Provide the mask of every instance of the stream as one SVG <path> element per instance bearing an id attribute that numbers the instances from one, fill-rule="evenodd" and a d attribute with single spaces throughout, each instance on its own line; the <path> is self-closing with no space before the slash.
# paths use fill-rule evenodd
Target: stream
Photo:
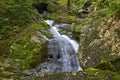
<path id="1" fill-rule="evenodd" d="M 51 29 L 50 27 L 50 31 L 53 36 L 53 38 L 49 40 L 48 45 L 48 60 L 50 60 L 41 64 L 37 67 L 37 72 L 67 72 L 76 71 L 80 71 L 83 69 L 80 66 L 79 61 L 77 55 L 78 47 L 79 47 L 78 43 L 74 40 L 73 40 L 66 35 L 62 34 L 59 33 L 59 28 L 61 27 L 70 26 L 67 24 L 57 24 L 53 26 L 54 22 L 53 20 L 45 20 L 45 21 L 49 26 L 50 24 Z"/>

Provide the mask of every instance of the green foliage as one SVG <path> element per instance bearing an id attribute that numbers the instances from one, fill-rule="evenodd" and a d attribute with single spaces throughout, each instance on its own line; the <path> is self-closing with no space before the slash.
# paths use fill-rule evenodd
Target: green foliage
<path id="1" fill-rule="evenodd" d="M 33 9 L 32 4 L 33 3 L 32 0 L 1 0 L 0 3 L 0 27 L 3 26 L 16 26 L 16 25 L 20 26 L 29 22 L 32 20 L 35 14 L 35 10 Z"/>
<path id="2" fill-rule="evenodd" d="M 78 41 L 79 41 L 80 35 L 80 31 L 82 27 L 82 25 L 80 25 L 76 24 L 74 27 L 74 29 L 73 34 L 72 34 L 74 38 Z"/>
<path id="3" fill-rule="evenodd" d="M 120 15 L 120 5 L 119 7 L 120 3 L 120 0 L 96 0 L 92 3 L 92 7 L 97 7 L 97 10 L 102 9 L 106 9 L 107 11 L 107 16 L 111 16 L 116 15 L 119 17 L 120 17 L 119 13 Z"/>
<path id="4" fill-rule="evenodd" d="M 23 38 L 20 40 L 16 42 L 18 43 L 14 43 L 13 46 L 13 52 L 11 56 L 13 61 L 15 62 L 13 63 L 19 63 L 19 66 L 17 66 L 21 69 L 30 68 L 30 63 L 31 65 L 34 58 L 35 60 L 36 56 L 36 54 L 37 56 L 40 51 L 40 45 L 38 45 L 35 43 L 31 41 L 24 37 L 25 38 Z"/>
<path id="5" fill-rule="evenodd" d="M 44 23 L 46 22 L 41 21 L 39 22 L 34 24 L 29 27 L 26 28 L 22 33 L 20 37 L 15 40 L 11 46 L 12 51 L 10 57 L 11 55 L 11 60 L 12 58 L 11 63 L 13 64 L 17 64 L 19 69 L 23 70 L 26 69 L 36 67 L 40 62 L 44 61 L 44 57 L 46 56 L 47 50 L 47 43 L 44 42 L 40 36 L 39 38 L 36 34 L 36 31 L 41 31 L 41 33 L 43 33 L 42 30 L 46 30 L 50 27 L 46 24 Z M 32 38 L 34 36 L 36 36 L 40 42 L 40 43 L 35 42 Z"/>
<path id="6" fill-rule="evenodd" d="M 32 29 L 33 28 L 36 30 L 38 30 L 44 35 L 48 38 L 51 38 L 52 36 L 48 30 L 49 30 L 50 26 L 43 21 L 41 19 L 41 21 L 37 23 L 32 25 Z"/>
<path id="7" fill-rule="evenodd" d="M 10 53 L 10 46 L 14 40 L 16 35 L 17 35 L 20 30 L 21 29 L 17 26 L 9 27 L 11 26 L 1 26 L 0 31 L 0 54 L 3 55 L 8 55 L 6 54 Z"/>
<path id="8" fill-rule="evenodd" d="M 41 3 L 53 2 L 57 3 L 55 2 L 60 1 L 62 1 L 60 0 L 35 0 L 34 3 L 34 4 Z M 65 0 L 62 0 L 63 1 Z"/>
<path id="9" fill-rule="evenodd" d="M 76 4 L 75 5 L 81 8 L 82 8 L 87 0 L 75 0 L 72 2 Z"/>
<path id="10" fill-rule="evenodd" d="M 10 26 L 1 26 L 0 33 L 0 39 L 8 39 L 11 35 L 12 34 L 11 31 L 12 30 Z"/>
<path id="11" fill-rule="evenodd" d="M 8 26 L 1 26 L 0 29 L 0 40 L 4 40 L 9 39 L 15 35 L 15 33 L 19 32 L 20 30 L 21 29 L 17 26 L 12 26 L 14 27 Z"/>
<path id="12" fill-rule="evenodd" d="M 118 55 L 118 58 L 116 57 L 112 59 L 111 57 L 110 61 L 106 61 L 108 60 L 101 62 L 103 63 L 101 63 L 95 68 L 98 68 L 104 70 L 108 70 L 120 73 L 120 68 L 119 70 L 120 62 L 119 64 L 120 60 L 120 57 Z"/>
<path id="13" fill-rule="evenodd" d="M 88 75 L 92 75 L 98 71 L 98 69 L 93 68 L 89 68 L 84 71 L 87 72 Z"/>
<path id="14" fill-rule="evenodd" d="M 33 1 L 31 0 L 1 0 L 0 3 L 0 39 L 5 40 L 5 39 L 9 39 L 9 38 L 14 36 L 18 31 L 19 33 L 19 29 L 20 30 L 18 26 L 23 26 L 23 25 L 28 23 L 31 22 L 32 22 L 33 18 L 34 18 L 36 13 L 35 8 L 34 10 L 32 3 L 33 5 Z"/>
<path id="15" fill-rule="evenodd" d="M 120 78 L 119 79 L 120 75 L 118 73 L 107 70 L 102 70 L 93 68 L 89 68 L 85 70 L 84 71 L 90 76 L 92 76 L 92 80 L 103 80 L 110 79 L 110 78 L 114 80 L 119 80 Z"/>
<path id="16" fill-rule="evenodd" d="M 120 18 L 120 0 L 116 0 L 112 1 L 114 0 L 109 0 L 109 5 L 110 3 L 109 7 L 110 6 L 109 8 L 110 12 L 116 15 L 119 15 Z"/>
<path id="17" fill-rule="evenodd" d="M 10 45 L 9 40 L 0 40 L 0 56 L 3 55 L 7 55 L 5 54 L 9 53 L 9 47 Z"/>
<path id="18" fill-rule="evenodd" d="M 76 16 L 69 15 L 65 14 L 61 14 L 56 13 L 52 14 L 45 15 L 45 18 L 54 20 L 59 23 L 71 23 L 76 21 Z"/>
<path id="19" fill-rule="evenodd" d="M 110 18 L 110 17 L 114 16 L 118 18 L 120 18 L 120 5 L 119 7 L 120 3 L 120 0 L 95 0 L 91 1 L 92 3 L 93 4 L 89 7 L 95 10 L 91 12 L 87 15 L 87 17 L 82 20 L 79 25 L 75 26 L 75 33 L 74 34 L 76 38 L 81 36 L 79 36 L 79 35 L 81 31 L 81 27 L 82 28 L 85 26 L 89 25 L 93 26 L 97 26 L 99 22 L 100 22 L 108 18 L 109 20 Z M 80 2 L 78 0 L 77 1 Z M 74 2 L 76 3 L 78 2 Z M 80 5 L 79 3 L 78 5 Z"/>
<path id="20" fill-rule="evenodd" d="M 57 0 L 57 3 L 62 4 L 67 4 L 67 0 Z"/>

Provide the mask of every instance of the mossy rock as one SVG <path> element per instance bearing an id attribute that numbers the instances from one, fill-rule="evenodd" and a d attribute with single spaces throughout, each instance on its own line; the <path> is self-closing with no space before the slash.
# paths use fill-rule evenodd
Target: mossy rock
<path id="1" fill-rule="evenodd" d="M 67 0 L 57 0 L 57 3 L 63 5 L 67 4 Z"/>
<path id="2" fill-rule="evenodd" d="M 102 70 L 93 68 L 89 68 L 84 71 L 84 72 L 89 75 L 91 79 L 89 80 L 119 80 L 120 79 L 120 75 L 118 73 L 107 70 Z"/>
<path id="3" fill-rule="evenodd" d="M 103 70 L 109 70 L 120 73 L 120 67 L 119 69 L 120 63 L 119 64 L 120 61 L 120 56 L 117 58 L 110 59 L 110 61 L 108 61 L 101 63 L 97 66 L 95 67 Z"/>
<path id="4" fill-rule="evenodd" d="M 38 73 L 37 75 L 27 76 L 29 77 L 25 76 L 21 79 L 26 80 L 32 80 L 30 79 L 37 80 L 90 80 L 89 77 L 88 75 L 87 77 L 87 74 L 80 72 L 74 72 L 68 73 L 64 72 L 66 73 Z M 18 79 L 19 79 L 19 78 L 18 77 Z"/>
<path id="5" fill-rule="evenodd" d="M 37 73 L 37 75 L 25 76 L 21 77 L 22 79 L 23 80 L 32 80 L 30 79 L 37 80 L 119 80 L 120 79 L 120 75 L 118 73 L 107 70 L 102 70 L 94 68 L 90 68 L 86 69 L 84 71 L 78 72 L 72 72 L 66 73 L 68 72 L 62 73 Z M 20 79 L 20 77 L 17 77 L 17 79 Z"/>
<path id="6" fill-rule="evenodd" d="M 66 14 L 62 13 L 64 14 L 54 13 L 52 14 L 48 14 L 43 17 L 46 19 L 55 20 L 56 23 L 69 23 L 67 24 L 75 22 L 77 17 L 73 15 L 68 15 L 65 13 Z"/>
<path id="7" fill-rule="evenodd" d="M 37 31 L 41 32 L 41 34 L 45 35 L 45 36 L 50 37 L 49 30 L 50 27 L 43 21 L 40 21 L 40 22 L 33 24 L 29 27 L 28 27 L 22 32 L 20 37 L 16 39 L 14 43 L 13 43 L 11 47 L 12 51 L 11 56 L 12 62 L 10 63 L 19 65 L 18 67 L 23 70 L 24 69 L 36 67 L 38 64 L 44 61 L 47 53 L 47 42 L 44 41 L 42 37 L 43 36 L 38 35 L 37 32 Z M 34 41 L 33 36 L 36 36 Z M 47 33 L 49 35 L 46 35 Z M 45 31 L 47 32 L 44 32 Z"/>
<path id="8" fill-rule="evenodd" d="M 67 12 L 68 9 L 67 8 L 65 5 L 63 5 L 55 3 L 49 3 L 47 7 L 48 10 L 52 13 L 57 13 L 55 12 L 60 13 Z"/>

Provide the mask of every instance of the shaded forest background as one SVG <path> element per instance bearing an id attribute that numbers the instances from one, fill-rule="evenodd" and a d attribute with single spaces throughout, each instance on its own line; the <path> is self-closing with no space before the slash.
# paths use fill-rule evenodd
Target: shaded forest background
<path id="1" fill-rule="evenodd" d="M 68 23 L 70 24 L 75 23 L 74 27 L 70 30 L 73 34 L 73 38 L 77 40 L 79 42 L 80 46 L 79 50 L 78 52 L 81 65 L 84 69 L 83 73 L 76 73 L 76 74 L 75 78 L 72 73 L 67 73 L 71 76 L 71 80 L 75 79 L 76 80 L 79 76 L 83 77 L 84 80 L 93 80 L 97 79 L 102 80 L 100 79 L 109 80 L 120 80 L 120 74 L 119 76 L 120 70 L 120 62 L 119 64 L 120 58 L 120 4 L 120 0 L 1 0 L 0 3 L 0 59 L 1 57 L 0 66 L 0 79 L 4 80 L 5 79 L 11 80 L 20 78 L 22 76 L 26 76 L 18 71 L 22 71 L 28 69 L 35 68 L 39 63 L 44 62 L 47 52 L 47 43 L 35 32 L 39 31 L 43 34 L 49 38 L 53 37 L 49 34 L 48 28 L 49 30 L 49 26 L 45 23 L 44 22 L 45 19 L 50 19 L 54 20 L 58 23 Z M 66 73 L 61 74 L 50 74 L 51 78 L 56 78 L 53 76 L 57 75 L 64 80 L 66 77 Z M 77 17 L 82 19 L 82 21 L 76 21 Z M 43 80 L 47 77 L 42 77 L 41 80 L 44 79 Z M 48 77 L 46 78 L 50 78 L 48 74 L 47 73 Z M 47 11 L 48 13 L 44 12 Z"/>

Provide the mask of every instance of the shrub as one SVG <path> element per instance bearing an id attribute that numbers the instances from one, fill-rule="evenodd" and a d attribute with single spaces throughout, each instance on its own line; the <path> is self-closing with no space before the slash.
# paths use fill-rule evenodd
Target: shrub
<path id="1" fill-rule="evenodd" d="M 17 25 L 20 26 L 25 24 L 31 21 L 33 18 L 36 12 L 35 11 L 32 5 L 33 4 L 32 0 L 1 0 L 0 3 L 0 26 L 13 26 Z"/>

